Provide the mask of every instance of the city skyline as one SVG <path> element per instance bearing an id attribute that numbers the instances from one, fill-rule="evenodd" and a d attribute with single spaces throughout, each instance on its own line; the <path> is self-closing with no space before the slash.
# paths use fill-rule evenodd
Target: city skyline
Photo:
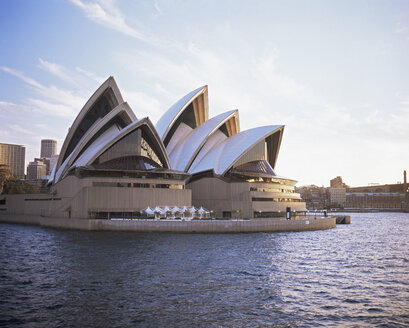
<path id="1" fill-rule="evenodd" d="M 329 185 L 329 179 L 340 176 L 351 186 L 366 185 L 373 182 L 384 184 L 402 181 L 402 171 L 408 168 L 409 124 L 409 26 L 409 4 L 404 1 L 346 1 L 341 3 L 313 2 L 259 2 L 257 6 L 230 2 L 188 2 L 147 1 L 136 4 L 119 1 L 87 1 L 74 0 L 63 2 L 35 3 L 27 1 L 5 1 L 0 4 L 0 47 L 8 50 L 0 52 L 0 142 L 26 145 L 26 164 L 40 155 L 40 139 L 56 139 L 60 147 L 70 125 L 96 87 L 111 74 L 115 77 L 126 99 L 139 119 L 147 114 L 154 123 L 183 95 L 205 84 L 209 85 L 211 116 L 239 108 L 241 129 L 248 129 L 259 125 L 284 124 L 285 128 L 277 168 L 281 175 L 297 179 L 299 186 L 308 184 Z"/>

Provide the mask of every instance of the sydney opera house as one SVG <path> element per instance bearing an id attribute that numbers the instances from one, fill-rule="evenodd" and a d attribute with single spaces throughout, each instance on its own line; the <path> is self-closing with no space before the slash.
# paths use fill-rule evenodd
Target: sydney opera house
<path id="1" fill-rule="evenodd" d="M 284 125 L 269 125 L 241 131 L 238 110 L 232 110 L 209 118 L 208 87 L 203 86 L 187 94 L 166 111 L 154 126 L 148 117 L 138 118 L 122 97 L 114 78 L 110 76 L 94 93 L 81 110 L 69 130 L 62 147 L 58 161 L 49 179 L 50 193 L 47 206 L 39 204 L 37 210 L 46 216 L 73 218 L 94 218 L 127 217 L 148 207 L 163 206 L 194 206 L 207 208 L 215 218 L 270 218 L 283 216 L 288 206 L 295 215 L 306 212 L 305 204 L 294 190 L 296 181 L 278 176 L 274 170 L 277 160 L 284 129 Z"/>

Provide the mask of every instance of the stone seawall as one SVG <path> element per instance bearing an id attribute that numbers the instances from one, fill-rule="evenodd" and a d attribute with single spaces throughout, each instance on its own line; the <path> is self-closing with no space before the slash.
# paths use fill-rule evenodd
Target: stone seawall
<path id="1" fill-rule="evenodd" d="M 292 220 L 259 219 L 249 220 L 219 220 L 187 221 L 178 221 L 130 220 L 113 220 L 79 219 L 57 218 L 0 213 L 0 222 L 38 225 L 46 227 L 96 231 L 124 231 L 147 232 L 199 233 L 240 233 L 263 232 L 280 232 L 301 231 L 330 229 L 336 227 L 336 221 L 335 217 L 304 218 Z"/>

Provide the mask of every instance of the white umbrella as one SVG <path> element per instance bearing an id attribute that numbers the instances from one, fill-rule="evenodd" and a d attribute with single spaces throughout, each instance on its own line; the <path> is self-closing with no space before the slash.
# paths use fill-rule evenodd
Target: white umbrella
<path id="1" fill-rule="evenodd" d="M 156 206 L 153 210 L 155 214 L 155 218 L 156 219 L 158 219 L 158 215 L 156 215 L 156 213 L 159 213 L 160 216 L 161 212 L 161 208 L 158 206 Z"/>
<path id="2" fill-rule="evenodd" d="M 192 206 L 188 208 L 187 207 L 187 212 L 191 213 L 190 214 L 189 218 L 187 219 L 191 220 L 194 216 L 195 213 L 197 209 L 193 206 Z"/>
<path id="3" fill-rule="evenodd" d="M 155 215 L 154 214 L 154 210 L 152 209 L 148 206 L 145 210 L 144 208 L 144 212 L 149 216 Z"/>
<path id="4" fill-rule="evenodd" d="M 185 218 L 185 212 L 187 211 L 187 207 L 186 206 L 182 206 L 184 207 L 180 208 L 180 210 L 182 214 L 182 220 L 186 219 Z"/>
<path id="5" fill-rule="evenodd" d="M 172 213 L 180 212 L 182 209 L 177 206 L 174 206 L 171 210 Z"/>
<path id="6" fill-rule="evenodd" d="M 198 212 L 200 216 L 201 219 L 203 216 L 203 214 L 207 214 L 209 212 L 207 211 L 202 207 L 200 207 L 198 211 Z"/>
<path id="7" fill-rule="evenodd" d="M 171 210 L 173 217 L 174 219 L 176 215 L 176 214 L 181 212 L 181 208 L 177 207 L 179 206 L 174 206 Z"/>

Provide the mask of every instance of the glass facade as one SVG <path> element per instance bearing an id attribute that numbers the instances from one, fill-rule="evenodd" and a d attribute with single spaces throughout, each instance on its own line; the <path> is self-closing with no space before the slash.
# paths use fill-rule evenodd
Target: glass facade
<path id="1" fill-rule="evenodd" d="M 256 160 L 258 161 L 253 161 L 245 163 L 236 167 L 231 171 L 234 172 L 239 172 L 243 174 L 248 173 L 261 173 L 264 175 L 269 175 L 274 176 L 276 175 L 271 166 L 266 160 Z"/>
<path id="2" fill-rule="evenodd" d="M 253 196 L 252 201 L 263 201 L 280 202 L 298 202 L 302 201 L 300 199 L 286 198 L 270 198 L 258 197 L 254 197 Z"/>
<path id="3" fill-rule="evenodd" d="M 129 188 L 151 188 L 170 189 L 180 189 L 178 190 L 184 189 L 184 185 L 180 184 L 159 184 L 149 183 L 119 182 L 93 182 L 92 186 L 97 187 L 117 187 L 124 188 L 122 187 Z"/>
<path id="4" fill-rule="evenodd" d="M 101 166 L 101 164 L 108 163 L 114 164 L 118 162 L 118 159 L 122 159 L 127 158 L 128 162 L 133 159 L 135 160 L 133 167 L 131 162 L 125 165 L 118 165 L 117 169 L 150 169 L 164 166 L 158 154 L 154 149 L 152 144 L 147 137 L 147 135 L 141 129 L 137 129 L 124 137 L 114 144 L 98 157 L 93 164 L 94 167 L 107 168 L 115 169 L 115 165 L 109 165 L 106 167 Z M 138 163 L 138 159 L 144 161 L 144 163 Z M 125 160 L 122 161 L 123 164 Z"/>

